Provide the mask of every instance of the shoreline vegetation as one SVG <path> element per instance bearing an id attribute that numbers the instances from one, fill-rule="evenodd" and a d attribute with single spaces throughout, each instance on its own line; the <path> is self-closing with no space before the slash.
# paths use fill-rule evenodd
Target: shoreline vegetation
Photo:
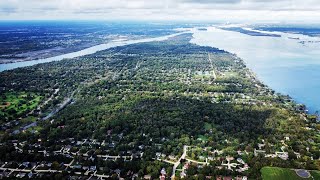
<path id="1" fill-rule="evenodd" d="M 41 59 L 81 50 L 95 45 L 102 44 L 118 39 L 129 39 L 134 40 L 144 38 L 148 38 L 167 35 L 175 32 L 171 29 L 175 27 L 186 27 L 183 25 L 159 25 L 150 23 L 146 24 L 136 23 L 122 23 L 120 24 L 116 22 L 100 22 L 66 21 L 58 21 L 54 22 L 38 21 L 2 21 L 0 24 L 0 42 L 2 46 L 0 50 L 0 64 L 5 64 L 9 62 L 16 61 Z"/>
<path id="2" fill-rule="evenodd" d="M 66 48 L 54 48 L 43 50 L 27 52 L 21 53 L 22 54 L 12 55 L 0 56 L 0 65 L 3 64 L 10 64 L 20 62 L 24 62 L 28 61 L 45 59 L 54 57 L 70 53 L 83 50 L 84 49 L 101 44 L 98 42 L 95 43 L 90 43 L 86 44 L 78 45 L 74 47 Z"/>
<path id="3" fill-rule="evenodd" d="M 10 92 L 10 97 L 21 92 L 35 93 L 41 100 L 33 111 L 20 117 L 9 117 L 4 115 L 0 118 L 5 120 L 1 126 L 0 163 L 2 170 L 29 168 L 36 171 L 43 170 L 42 177 L 56 177 L 65 178 L 69 176 L 120 178 L 159 178 L 159 176 L 181 178 L 185 177 L 192 178 L 240 177 L 261 178 L 260 170 L 267 166 L 275 166 L 287 168 L 320 170 L 319 136 L 320 126 L 316 116 L 305 113 L 305 106 L 297 104 L 289 97 L 277 93 L 258 80 L 252 71 L 246 67 L 244 61 L 233 54 L 216 48 L 201 46 L 189 43 L 193 34 L 187 33 L 170 38 L 164 41 L 158 41 L 119 46 L 80 57 L 1 72 L 0 93 L 3 93 L 1 111 L 20 108 L 8 100 L 6 93 Z M 70 104 L 45 121 L 41 120 L 70 98 Z M 28 124 L 37 122 L 36 126 L 24 129 Z M 12 108 L 5 109 L 9 103 Z M 22 164 L 29 161 L 28 165 Z M 11 174 L 20 173 L 15 171 Z"/>
<path id="4" fill-rule="evenodd" d="M 41 59 L 25 61 L 18 62 L 5 64 L 0 64 L 0 72 L 13 69 L 30 66 L 45 63 L 70 59 L 88 55 L 93 54 L 97 52 L 112 48 L 114 47 L 140 43 L 147 42 L 158 41 L 162 41 L 174 36 L 185 33 L 187 32 L 176 32 L 176 33 L 163 36 L 159 36 L 143 38 L 134 38 L 124 41 L 114 41 L 114 40 L 107 43 L 104 43 L 93 46 L 83 49 L 79 51 L 75 51 L 70 53 L 64 54 L 58 56 L 50 57 L 45 59 Z"/>

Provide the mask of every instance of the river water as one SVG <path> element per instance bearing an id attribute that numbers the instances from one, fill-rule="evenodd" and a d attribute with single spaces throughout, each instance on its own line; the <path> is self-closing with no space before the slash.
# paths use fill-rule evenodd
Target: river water
<path id="1" fill-rule="evenodd" d="M 43 59 L 35 60 L 20 62 L 4 64 L 0 64 L 0 72 L 7 70 L 9 70 L 21 67 L 31 66 L 37 64 L 50 62 L 54 61 L 58 61 L 69 58 L 73 58 L 90 54 L 92 54 L 99 51 L 105 50 L 109 48 L 126 45 L 145 42 L 158 41 L 162 41 L 174 36 L 184 33 L 182 32 L 170 35 L 153 38 L 148 38 L 135 40 L 119 41 L 112 41 L 108 43 L 98 45 L 88 48 L 75 52 L 65 54 L 53 57 Z"/>
<path id="2" fill-rule="evenodd" d="M 320 109 L 320 43 L 314 42 L 320 40 L 318 37 L 311 37 L 303 35 L 277 32 L 276 33 L 281 35 L 281 37 L 260 36 L 251 36 L 237 32 L 224 30 L 210 26 L 206 31 L 200 31 L 193 29 L 194 37 L 190 42 L 200 45 L 216 47 L 236 54 L 245 61 L 248 67 L 253 70 L 259 79 L 277 92 L 289 95 L 294 98 L 296 102 L 305 104 L 310 112 L 314 112 Z M 298 43 L 303 40 L 310 41 L 310 43 Z"/>

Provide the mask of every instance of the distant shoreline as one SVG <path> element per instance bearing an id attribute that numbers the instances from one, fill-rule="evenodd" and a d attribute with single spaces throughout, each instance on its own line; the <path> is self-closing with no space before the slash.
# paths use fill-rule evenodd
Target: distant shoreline
<path id="1" fill-rule="evenodd" d="M 189 32 L 190 31 L 182 31 L 184 32 L 179 32 L 172 34 L 162 36 L 145 38 L 137 39 L 132 39 L 125 41 L 111 41 L 106 43 L 100 44 L 76 51 L 69 53 L 65 53 L 61 55 L 51 57 L 42 59 L 37 59 L 33 60 L 16 62 L 12 63 L 0 64 L 0 72 L 28 66 L 36 65 L 37 64 L 50 62 L 55 61 L 59 61 L 65 59 L 74 58 L 91 54 L 114 47 L 127 45 L 131 44 L 147 42 L 156 41 L 160 41 L 165 40 L 171 37 Z"/>
<path id="2" fill-rule="evenodd" d="M 102 43 L 87 43 L 89 44 L 84 44 L 68 48 L 58 48 L 60 47 L 48 49 L 43 50 L 33 51 L 28 52 L 15 55 L 1 56 L 0 57 L 0 65 L 3 64 L 9 64 L 13 63 L 29 61 L 38 60 L 49 58 L 62 55 L 65 54 L 83 50 L 84 49 L 101 44 Z"/>

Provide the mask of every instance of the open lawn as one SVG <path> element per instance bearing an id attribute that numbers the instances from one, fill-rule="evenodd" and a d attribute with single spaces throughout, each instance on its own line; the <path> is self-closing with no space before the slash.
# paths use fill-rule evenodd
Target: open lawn
<path id="1" fill-rule="evenodd" d="M 196 71 L 194 77 L 197 78 L 214 78 L 215 77 L 215 73 L 212 69 L 212 71 Z"/>
<path id="2" fill-rule="evenodd" d="M 238 77 L 239 75 L 239 73 L 231 71 L 232 72 L 223 72 L 223 76 L 221 76 L 227 78 L 234 77 Z"/>
<path id="3" fill-rule="evenodd" d="M 312 175 L 314 180 L 317 180 L 315 179 L 319 180 L 320 178 L 320 171 L 310 171 L 311 175 Z"/>
<path id="4" fill-rule="evenodd" d="M 298 176 L 295 171 L 287 168 L 269 167 L 264 167 L 261 169 L 262 179 L 265 180 L 282 180 L 286 179 L 295 180 L 301 180 L 312 179 L 312 177 L 309 178 L 303 178 Z M 313 179 L 319 179 L 320 177 L 320 171 L 310 171 L 311 175 L 312 176 L 313 176 Z"/>
<path id="5" fill-rule="evenodd" d="M 37 107 L 42 98 L 42 97 L 36 94 L 37 93 L 16 92 L 9 92 L 0 96 L 0 115 L 1 119 L 4 119 L 9 120 L 17 118 L 34 109 Z"/>

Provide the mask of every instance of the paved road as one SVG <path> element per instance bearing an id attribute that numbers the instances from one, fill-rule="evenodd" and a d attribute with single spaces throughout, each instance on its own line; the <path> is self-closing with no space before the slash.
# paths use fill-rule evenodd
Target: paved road
<path id="1" fill-rule="evenodd" d="M 202 162 L 190 159 L 187 158 L 186 160 L 189 162 L 191 162 L 204 165 L 208 165 L 210 163 L 204 162 Z"/>
<path id="2" fill-rule="evenodd" d="M 72 98 L 67 98 L 67 99 L 63 101 L 61 105 L 56 109 L 50 113 L 50 114 L 43 118 L 42 119 L 42 120 L 46 120 L 50 118 L 61 110 L 69 104 L 72 100 Z"/>
<path id="3" fill-rule="evenodd" d="M 208 59 L 210 63 L 210 67 L 211 66 L 214 79 L 218 78 L 217 77 L 216 74 L 214 70 L 214 68 L 210 54 L 208 52 Z"/>
<path id="4" fill-rule="evenodd" d="M 173 167 L 173 171 L 172 174 L 171 179 L 174 179 L 175 178 L 176 168 L 180 165 L 180 161 L 183 159 L 185 159 L 187 151 L 187 147 L 189 146 L 184 145 L 183 149 L 183 153 L 179 159 L 174 165 Z"/>
<path id="5" fill-rule="evenodd" d="M 33 172 L 50 173 L 54 173 L 59 172 L 57 173 L 62 173 L 62 171 L 58 170 L 38 170 L 35 168 L 31 170 L 32 169 L 23 169 L 5 168 L 1 167 L 0 170 L 5 171 L 11 171 L 11 173 L 14 172 L 24 172 L 26 173 Z M 111 176 L 102 174 L 96 174 L 97 171 L 95 171 L 94 174 L 91 175 L 91 177 L 93 176 L 104 179 L 103 178 L 107 179 Z M 81 172 L 74 172 L 77 174 L 81 174 Z M 67 172 L 70 173 L 70 171 Z"/>
<path id="6" fill-rule="evenodd" d="M 37 172 L 50 173 L 57 172 L 62 173 L 62 171 L 54 170 L 37 170 L 36 168 L 31 170 L 32 169 L 20 169 L 16 168 L 18 169 L 10 168 L 0 168 L 0 170 L 7 171 L 5 170 L 20 172 L 30 172 L 32 171 Z"/>

